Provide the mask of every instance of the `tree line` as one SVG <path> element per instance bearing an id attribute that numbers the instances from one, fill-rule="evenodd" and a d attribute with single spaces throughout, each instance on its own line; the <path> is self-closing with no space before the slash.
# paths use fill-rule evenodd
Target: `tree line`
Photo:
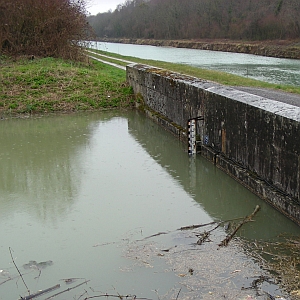
<path id="1" fill-rule="evenodd" d="M 25 55 L 61 57 L 75 59 L 79 59 L 82 54 L 82 41 L 89 39 L 91 30 L 86 18 L 87 13 L 86 8 L 86 0 L 17 0 L 0 0 L 0 53 L 15 55 Z"/>
<path id="2" fill-rule="evenodd" d="M 110 11 L 89 17 L 88 20 L 98 37 L 154 39 L 202 39 L 207 38 L 218 39 L 222 38 L 231 39 L 263 40 L 272 39 L 295 39 L 300 38 L 300 0 L 294 0 L 184 0 L 128 0 L 123 4 L 119 5 L 115 11 Z"/>

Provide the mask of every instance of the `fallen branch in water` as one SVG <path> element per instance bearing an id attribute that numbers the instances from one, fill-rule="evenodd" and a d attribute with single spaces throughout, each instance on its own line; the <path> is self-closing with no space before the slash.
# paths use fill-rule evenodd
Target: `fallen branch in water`
<path id="1" fill-rule="evenodd" d="M 209 223 L 203 224 L 192 225 L 188 226 L 181 227 L 177 230 L 191 230 L 206 226 L 212 225 L 217 223 L 219 222 L 214 221 Z"/>
<path id="2" fill-rule="evenodd" d="M 191 230 L 196 229 L 198 228 L 212 225 L 217 224 L 217 226 L 211 230 L 207 231 L 210 232 L 211 232 L 216 229 L 221 225 L 226 223 L 238 220 L 245 219 L 241 217 L 239 218 L 238 218 L 222 221 L 213 221 L 208 223 L 192 225 L 181 227 L 173 231 L 161 232 L 148 236 L 142 239 L 136 240 L 139 241 L 143 241 L 157 236 L 164 235 L 180 230 L 180 231 L 187 230 Z"/>
<path id="3" fill-rule="evenodd" d="M 210 242 L 209 236 L 210 238 L 210 231 L 204 231 L 203 233 L 196 235 L 198 237 L 198 241 L 196 243 L 197 245 L 201 245 L 206 241 L 209 239 Z"/>
<path id="4" fill-rule="evenodd" d="M 121 294 L 116 295 L 112 294 L 106 294 L 108 293 L 100 295 L 94 296 L 92 296 L 84 298 L 84 300 L 93 299 L 93 298 L 110 297 L 122 299 L 126 299 L 139 300 L 151 300 L 153 299 L 145 298 L 139 298 L 135 295 L 119 295 Z"/>
<path id="5" fill-rule="evenodd" d="M 226 223 L 235 221 L 244 219 L 243 217 L 239 217 L 241 218 L 237 218 L 223 221 L 214 221 L 207 223 L 202 224 L 192 225 L 181 227 L 178 229 L 176 230 L 191 230 L 211 225 L 218 224 L 217 228 L 218 227 L 221 225 Z"/>
<path id="6" fill-rule="evenodd" d="M 259 210 L 260 208 L 258 204 L 255 209 L 249 216 L 245 217 L 243 221 L 237 226 L 231 234 L 227 235 L 225 239 L 218 245 L 221 246 L 227 246 L 228 244 L 237 232 L 244 224 L 249 222 L 253 220 L 252 219 L 256 214 Z"/>
<path id="7" fill-rule="evenodd" d="M 196 244 L 199 245 L 201 245 L 208 240 L 211 241 L 209 238 L 212 231 L 213 231 L 220 227 L 220 225 L 226 222 L 227 221 L 224 221 L 220 222 L 214 222 L 211 224 L 218 224 L 215 227 L 210 230 L 206 231 L 202 232 L 204 233 L 197 234 L 195 235 L 199 238 Z M 209 225 L 211 225 L 210 223 Z"/>
<path id="8" fill-rule="evenodd" d="M 52 299 L 53 298 L 63 293 L 68 292 L 71 290 L 72 290 L 84 284 L 89 282 L 91 280 L 87 280 L 73 287 L 69 288 L 66 289 L 51 296 L 45 299 L 46 300 Z"/>
<path id="9" fill-rule="evenodd" d="M 41 296 L 41 295 L 52 291 L 56 289 L 60 288 L 60 284 L 58 284 L 54 286 L 37 292 L 28 296 L 22 297 L 21 296 L 21 300 L 28 300 Z"/>

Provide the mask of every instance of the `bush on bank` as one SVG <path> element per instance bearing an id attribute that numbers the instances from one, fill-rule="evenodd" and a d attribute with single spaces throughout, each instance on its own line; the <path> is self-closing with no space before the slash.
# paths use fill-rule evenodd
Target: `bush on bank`
<path id="1" fill-rule="evenodd" d="M 41 1 L 31 0 L 16 0 L 10 1 L 4 0 L 0 0 L 0 53 L 12 56 L 25 55 L 45 57 L 61 57 L 74 60 L 79 60 L 83 58 L 83 41 L 89 40 L 92 35 L 92 31 L 87 21 L 86 0 L 45 0 Z"/>

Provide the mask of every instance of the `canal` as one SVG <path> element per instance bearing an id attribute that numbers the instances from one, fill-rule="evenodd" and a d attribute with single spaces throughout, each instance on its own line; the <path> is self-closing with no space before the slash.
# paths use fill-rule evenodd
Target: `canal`
<path id="1" fill-rule="evenodd" d="M 101 42 L 94 42 L 90 44 L 92 48 L 119 54 L 125 56 L 130 56 L 150 60 L 159 60 L 174 63 L 190 65 L 196 67 L 220 71 L 229 73 L 258 80 L 283 85 L 300 86 L 300 60 L 286 59 L 269 57 L 238 53 L 180 48 L 151 46 L 147 45 L 139 45 Z"/>
<path id="2" fill-rule="evenodd" d="M 62 115 L 23 119 L 8 119 L 0 121 L 0 226 L 0 299 L 11 300 L 28 295 L 27 288 L 32 293 L 52 287 L 57 288 L 43 295 L 42 299 L 58 294 L 53 299 L 86 299 L 108 295 L 115 296 L 136 295 L 136 299 L 251 299 L 265 299 L 267 294 L 289 298 L 280 285 L 272 264 L 279 255 L 279 242 L 294 241 L 299 235 L 299 228 L 267 204 L 201 157 L 192 158 L 188 156 L 186 146 L 143 115 L 135 111 L 123 112 L 109 112 Z M 253 221 L 243 225 L 226 247 L 219 246 L 222 241 L 257 205 L 261 207 Z M 291 268 L 293 260 L 295 271 L 299 266 L 297 253 L 285 248 L 289 255 L 288 268 L 295 274 Z M 297 282 L 292 282 L 287 288 L 297 293 Z M 205 225 L 184 228 L 191 225 Z"/>

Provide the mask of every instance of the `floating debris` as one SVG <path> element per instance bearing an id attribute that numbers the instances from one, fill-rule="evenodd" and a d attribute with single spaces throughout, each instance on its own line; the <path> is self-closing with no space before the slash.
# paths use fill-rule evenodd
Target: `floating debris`
<path id="1" fill-rule="evenodd" d="M 47 261 L 41 262 L 39 263 L 35 261 L 29 261 L 29 263 L 23 265 L 23 268 L 26 269 L 36 269 L 38 270 L 43 269 L 49 266 L 53 265 L 53 261 L 49 260 Z"/>

